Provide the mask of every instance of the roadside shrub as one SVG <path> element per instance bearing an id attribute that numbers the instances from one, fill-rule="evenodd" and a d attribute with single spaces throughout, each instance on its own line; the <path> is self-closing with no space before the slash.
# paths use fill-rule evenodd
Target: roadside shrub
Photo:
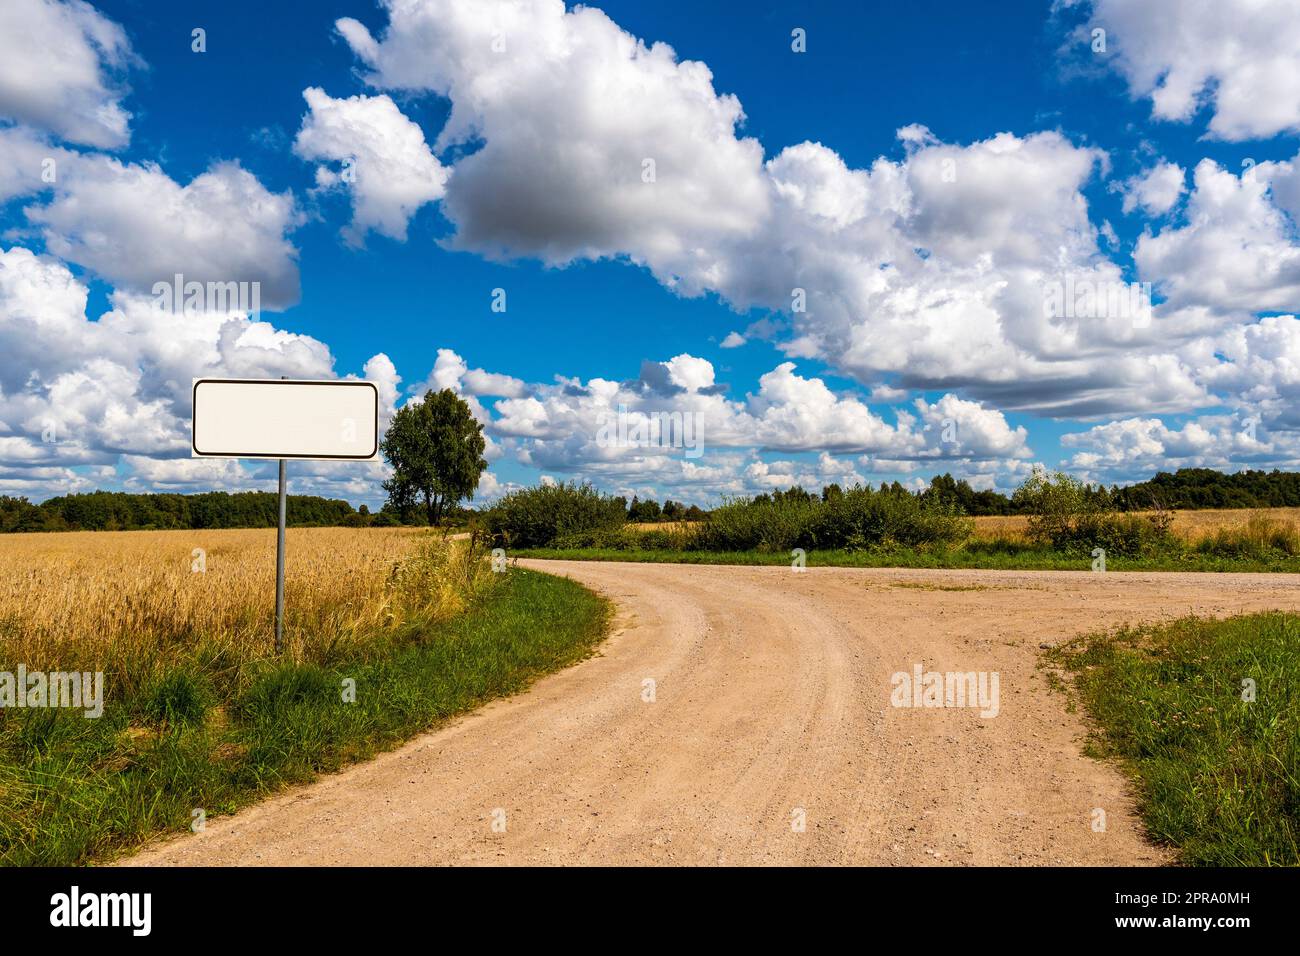
<path id="1" fill-rule="evenodd" d="M 548 546 L 559 537 L 578 532 L 620 528 L 626 521 L 624 501 L 603 495 L 587 484 L 559 483 L 551 485 L 541 485 L 507 494 L 485 513 L 484 520 L 494 546 L 524 548 Z"/>
<path id="2" fill-rule="evenodd" d="M 1032 542 L 1066 554 L 1088 555 L 1096 548 L 1102 548 L 1110 556 L 1133 557 L 1152 556 L 1181 550 L 1181 544 L 1170 531 L 1174 514 L 1163 509 L 1149 515 L 1120 514 L 1112 507 L 1109 496 L 1102 491 L 1092 489 L 1076 478 L 1061 472 L 1051 475 L 1039 469 L 1016 490 L 1012 500 L 1029 513 L 1027 536 Z"/>
<path id="3" fill-rule="evenodd" d="M 1039 546 L 1033 545 L 1019 538 L 1003 534 L 986 538 L 973 538 L 967 541 L 964 546 L 965 551 L 971 554 L 985 555 L 1014 556 L 1036 550 Z"/>
<path id="4" fill-rule="evenodd" d="M 1114 557 L 1149 557 L 1175 553 L 1183 549 L 1181 543 L 1156 517 L 1108 512 L 1080 515 L 1072 521 L 1058 525 L 1048 530 L 1030 531 L 1029 536 L 1031 541 L 1066 555 L 1089 555 L 1097 547 Z"/>
<path id="5" fill-rule="evenodd" d="M 560 535 L 550 543 L 549 547 L 566 550 L 587 550 L 591 549 L 625 551 L 682 550 L 686 544 L 687 533 L 679 529 L 662 529 L 640 530 L 630 527 L 587 530 Z"/>
<path id="6" fill-rule="evenodd" d="M 857 486 L 824 500 L 791 495 L 732 500 L 713 511 L 708 519 L 689 532 L 689 547 L 696 550 L 740 551 L 751 550 L 774 552 L 796 548 L 860 550 L 870 548 L 949 546 L 959 544 L 971 534 L 972 523 L 951 503 L 919 498 L 911 493 Z"/>
<path id="7" fill-rule="evenodd" d="M 810 499 L 761 497 L 756 499 L 738 498 L 726 500 L 724 504 L 711 512 L 707 520 L 691 527 L 688 533 L 688 547 L 693 550 L 730 551 L 744 551 L 755 550 L 772 552 L 792 549 L 808 538 L 808 533 L 817 505 Z"/>
<path id="8" fill-rule="evenodd" d="M 641 534 L 633 528 L 603 528 L 567 533 L 559 536 L 549 543 L 549 547 L 567 550 L 580 550 L 593 549 L 627 551 L 640 549 Z"/>
<path id="9" fill-rule="evenodd" d="M 868 487 L 856 486 L 841 494 L 834 496 L 816 508 L 806 539 L 800 546 L 811 548 L 858 550 L 899 545 L 908 547 L 953 546 L 967 540 L 973 529 L 973 523 L 963 516 L 955 504 L 940 500 L 924 499 L 909 493 L 884 490 L 874 491 Z"/>
<path id="10" fill-rule="evenodd" d="M 548 547 L 566 550 L 585 550 L 590 549 L 613 550 L 635 550 L 635 532 L 630 530 L 616 529 L 593 529 L 595 530 L 578 531 L 560 535 L 548 543 Z"/>
<path id="11" fill-rule="evenodd" d="M 1054 544 L 1063 541 L 1073 541 L 1077 536 L 1078 529 L 1100 517 L 1104 509 L 1096 499 L 1088 494 L 1088 487 L 1078 479 L 1063 472 L 1050 475 L 1043 469 L 1037 467 L 1031 475 L 1013 494 L 1013 502 L 1021 511 L 1028 512 L 1027 537 L 1036 542 Z"/>
<path id="12" fill-rule="evenodd" d="M 686 550 L 691 539 L 691 532 L 688 527 L 669 528 L 648 530 L 639 532 L 639 549 L 652 551 L 661 550 Z"/>
<path id="13" fill-rule="evenodd" d="M 1080 523 L 1074 530 L 1074 535 L 1065 537 L 1057 545 L 1059 551 L 1090 551 L 1094 548 L 1103 548 L 1108 555 L 1126 557 L 1156 556 L 1181 550 L 1181 544 L 1169 531 L 1167 525 L 1162 525 L 1157 515 L 1143 516 L 1109 512 Z"/>

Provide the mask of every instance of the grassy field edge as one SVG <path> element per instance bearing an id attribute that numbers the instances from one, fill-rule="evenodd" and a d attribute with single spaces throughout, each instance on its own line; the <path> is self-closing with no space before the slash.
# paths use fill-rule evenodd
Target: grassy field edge
<path id="1" fill-rule="evenodd" d="M 902 568 L 949 570 L 1061 570 L 1092 571 L 1092 559 L 1053 552 L 984 553 L 961 550 L 942 552 L 902 549 L 885 551 L 860 551 L 808 550 L 804 556 L 808 567 Z M 670 550 L 631 550 L 596 548 L 534 548 L 511 551 L 512 556 L 545 560 L 565 560 L 753 566 L 789 566 L 793 559 L 788 553 L 755 551 L 725 552 Z M 1217 557 L 1191 553 L 1180 556 L 1137 558 L 1107 557 L 1106 571 L 1148 571 L 1231 573 L 1300 573 L 1300 558 L 1263 560 Z"/>
<path id="2" fill-rule="evenodd" d="M 1300 615 L 1269 612 L 1216 620 L 1191 617 L 1164 624 L 1119 629 L 1114 632 L 1081 636 L 1048 651 L 1045 660 L 1054 684 L 1085 708 L 1090 729 L 1084 752 L 1094 758 L 1115 761 L 1134 783 L 1140 816 L 1152 841 L 1177 848 L 1181 864 L 1196 866 L 1294 866 L 1300 863 L 1300 674 Z"/>
<path id="3" fill-rule="evenodd" d="M 608 634 L 612 605 L 572 580 L 514 567 L 503 582 L 489 590 L 464 613 L 446 621 L 416 628 L 407 641 L 392 642 L 384 655 L 320 664 L 273 664 L 235 705 L 215 711 L 203 707 L 201 683 L 178 674 L 169 719 L 157 730 L 129 726 L 124 715 L 108 712 L 97 721 L 64 711 L 29 711 L 0 754 L 0 862 L 10 865 L 64 865 L 106 861 L 125 854 L 161 834 L 192 829 L 196 820 L 232 813 L 275 792 L 376 755 L 492 700 L 521 692 L 538 678 L 589 657 Z"/>

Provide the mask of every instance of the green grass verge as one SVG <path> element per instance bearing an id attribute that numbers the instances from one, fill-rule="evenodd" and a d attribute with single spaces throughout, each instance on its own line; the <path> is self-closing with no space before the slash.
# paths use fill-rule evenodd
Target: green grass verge
<path id="1" fill-rule="evenodd" d="M 0 727 L 0 862 L 11 865 L 61 865 L 85 863 L 131 849 L 159 832 L 189 829 L 195 808 L 211 816 L 229 813 L 273 791 L 369 757 L 491 699 L 523 691 L 534 679 L 589 656 L 606 633 L 610 604 L 570 580 L 512 568 L 507 579 L 456 619 L 412 633 L 379 658 L 317 666 L 268 663 L 246 690 L 225 706 L 213 707 L 208 674 L 199 662 L 170 674 L 156 695 L 158 728 L 131 727 L 126 711 L 109 701 L 101 719 L 87 719 L 78 711 L 48 709 L 11 712 Z M 342 700 L 347 679 L 355 681 L 355 702 Z"/>
<path id="2" fill-rule="evenodd" d="M 905 549 L 846 551 L 806 551 L 807 566 L 1017 570 L 1091 570 L 1092 558 L 1027 547 L 1015 551 L 954 549 L 946 551 Z M 757 551 L 729 552 L 587 548 L 570 549 L 538 548 L 512 551 L 512 556 L 545 559 L 724 565 L 791 565 L 790 554 Z M 1209 556 L 1193 552 L 1184 552 L 1176 555 L 1139 558 L 1107 557 L 1107 571 L 1273 572 L 1300 573 L 1300 557 L 1279 557 L 1260 560 Z"/>
<path id="3" fill-rule="evenodd" d="M 1085 636 L 1053 650 L 1047 659 L 1065 670 L 1096 726 L 1087 748 L 1092 757 L 1117 758 L 1137 782 L 1141 815 L 1152 839 L 1178 848 L 1182 862 L 1191 865 L 1226 866 L 1297 865 L 1300 858 L 1300 615 L 1267 612 L 1218 621 L 1190 618 L 1162 626 L 1122 630 L 1114 634 Z M 1254 702 L 1243 700 L 1245 680 L 1254 681 Z"/>

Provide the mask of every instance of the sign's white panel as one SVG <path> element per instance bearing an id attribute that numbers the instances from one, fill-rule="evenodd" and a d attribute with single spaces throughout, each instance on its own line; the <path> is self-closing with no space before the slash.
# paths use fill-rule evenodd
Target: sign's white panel
<path id="1" fill-rule="evenodd" d="M 193 386 L 192 451 L 194 457 L 285 458 L 312 459 L 372 459 L 378 456 L 378 390 L 373 383 L 361 381 L 322 381 L 197 379 Z"/>

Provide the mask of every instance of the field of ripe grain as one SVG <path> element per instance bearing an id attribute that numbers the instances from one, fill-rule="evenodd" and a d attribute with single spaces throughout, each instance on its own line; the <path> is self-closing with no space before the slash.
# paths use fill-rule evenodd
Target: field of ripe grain
<path id="1" fill-rule="evenodd" d="M 0 672 L 99 672 L 101 712 L 49 705 L 23 687 L 26 705 L 0 707 L 0 864 L 73 864 L 110 855 L 162 831 L 188 830 L 196 807 L 211 816 L 234 811 L 266 793 L 361 760 L 496 697 L 517 693 L 538 677 L 586 657 L 605 634 L 607 602 L 570 581 L 512 567 L 495 574 L 481 545 L 418 529 L 304 528 L 287 532 L 285 655 L 273 654 L 275 529 L 14 534 L 0 536 Z"/>
<path id="2" fill-rule="evenodd" d="M 1240 529 L 1245 527 L 1253 516 L 1264 516 L 1278 522 L 1300 526 L 1300 506 L 1257 509 L 1212 509 L 1176 511 L 1172 531 L 1185 541 L 1193 542 L 1226 529 Z M 982 516 L 974 518 L 974 538 L 986 540 L 1002 537 L 1023 541 L 1029 517 L 1023 515 L 1009 516 Z M 641 522 L 628 524 L 630 528 L 639 531 L 659 530 L 664 531 L 690 529 L 696 522 Z"/>
<path id="3" fill-rule="evenodd" d="M 107 657 L 178 658 L 202 645 L 208 654 L 229 657 L 234 664 L 271 653 L 274 598 L 276 533 L 274 529 L 9 534 L 0 539 L 0 658 L 22 662 L 30 668 L 93 668 Z M 424 619 L 446 616 L 462 608 L 469 571 L 454 549 L 426 531 L 411 529 L 301 528 L 287 531 L 285 645 L 296 660 L 318 660 L 419 613 Z"/>
<path id="4" fill-rule="evenodd" d="M 1253 516 L 1264 516 L 1284 524 L 1300 524 L 1300 508 L 1283 507 L 1259 509 L 1212 509 L 1176 511 L 1171 531 L 1185 541 L 1194 542 L 1225 529 L 1240 529 L 1245 527 Z M 1023 540 L 1028 519 L 1026 515 L 1010 516 L 983 516 L 974 518 L 976 539 L 990 539 L 1000 537 Z"/>

